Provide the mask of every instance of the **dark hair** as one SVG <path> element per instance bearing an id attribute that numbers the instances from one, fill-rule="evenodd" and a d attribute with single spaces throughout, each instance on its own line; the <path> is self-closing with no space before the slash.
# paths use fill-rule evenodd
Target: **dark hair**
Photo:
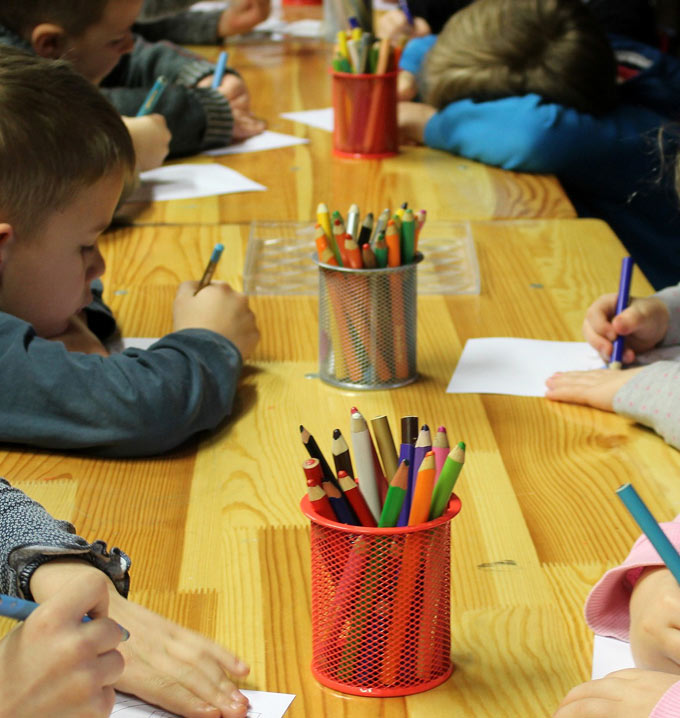
<path id="1" fill-rule="evenodd" d="M 425 67 L 425 95 L 428 102 L 440 109 L 454 100 L 465 98 L 485 100 L 535 92 L 547 100 L 595 114 L 610 110 L 616 102 L 616 61 L 611 47 L 602 28 L 580 0 L 478 0 L 454 14 L 448 21 L 429 54 Z"/>
<path id="2" fill-rule="evenodd" d="M 70 35 L 79 36 L 90 26 L 98 22 L 101 18 L 109 0 L 3 0 L 0 4 L 0 24 L 4 25 L 22 37 L 40 23 L 49 22 L 59 25 Z"/>
<path id="3" fill-rule="evenodd" d="M 67 62 L 59 60 L 46 60 L 9 47 L 0 47 L 0 165 L 0 212 L 3 220 L 11 223 L 21 232 L 30 234 L 45 220 L 48 214 L 67 205 L 78 191 L 93 184 L 110 172 L 122 169 L 127 180 L 134 173 L 135 156 L 131 138 L 118 112 L 91 83 L 73 71 Z"/>

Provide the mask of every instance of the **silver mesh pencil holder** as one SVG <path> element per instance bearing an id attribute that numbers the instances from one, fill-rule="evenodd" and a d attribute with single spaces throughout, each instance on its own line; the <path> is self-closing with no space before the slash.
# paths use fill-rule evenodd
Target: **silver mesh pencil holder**
<path id="1" fill-rule="evenodd" d="M 335 386 L 351 389 L 385 389 L 403 386 L 416 380 L 417 288 L 417 266 L 424 257 L 417 253 L 412 263 L 398 267 L 378 269 L 354 269 L 318 263 L 319 271 L 319 372 L 321 380 Z"/>

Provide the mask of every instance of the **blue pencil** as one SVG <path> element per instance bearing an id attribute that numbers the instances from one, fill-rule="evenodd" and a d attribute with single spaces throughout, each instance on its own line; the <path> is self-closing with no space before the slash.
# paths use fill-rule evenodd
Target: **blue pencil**
<path id="1" fill-rule="evenodd" d="M 615 317 L 622 312 L 628 305 L 632 272 L 634 264 L 632 257 L 625 257 L 622 261 L 619 288 L 615 313 Z M 613 349 L 611 359 L 609 365 L 609 369 L 621 369 L 625 338 L 618 335 L 613 344 Z"/>
<path id="2" fill-rule="evenodd" d="M 217 89 L 221 84 L 224 74 L 228 58 L 228 53 L 225 51 L 221 51 L 219 55 L 211 86 L 213 89 Z"/>
<path id="3" fill-rule="evenodd" d="M 680 585 L 680 556 L 651 513 L 631 484 L 625 484 L 615 491 L 641 529 L 645 534 L 676 580 Z"/>
<path id="4" fill-rule="evenodd" d="M 16 597 L 0 594 L 0 615 L 8 617 L 17 620 L 24 620 L 38 607 L 37 603 Z M 129 632 L 121 626 L 119 626 L 123 634 L 123 641 L 128 640 L 130 636 Z M 83 623 L 93 620 L 86 614 L 82 619 Z"/>
<path id="5" fill-rule="evenodd" d="M 406 17 L 407 21 L 411 27 L 414 25 L 414 19 L 409 7 L 407 0 L 399 0 L 399 7 Z"/>
<path id="6" fill-rule="evenodd" d="M 156 80 L 137 113 L 136 117 L 141 117 L 152 113 L 157 103 L 168 84 L 168 81 L 166 77 L 161 75 Z"/>

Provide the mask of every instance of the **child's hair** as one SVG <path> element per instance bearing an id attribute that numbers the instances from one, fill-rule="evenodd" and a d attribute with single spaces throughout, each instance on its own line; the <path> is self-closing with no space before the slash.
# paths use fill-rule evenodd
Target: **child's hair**
<path id="1" fill-rule="evenodd" d="M 613 52 L 603 30 L 581 0 L 477 0 L 452 16 L 443 29 L 429 55 L 425 68 L 425 100 L 439 109 L 456 100 L 466 98 L 485 100 L 535 93 L 550 101 L 595 114 L 609 110 L 616 102 L 616 63 Z"/>
<path id="2" fill-rule="evenodd" d="M 0 221 L 10 222 L 17 231 L 29 234 L 37 229 L 49 214 L 66 206 L 79 191 L 95 183 L 109 173 L 121 169 L 127 181 L 134 171 L 135 156 L 131 138 L 119 114 L 91 83 L 73 71 L 66 61 L 46 60 L 9 47 L 1 47 L 0 52 L 0 171 Z"/>
<path id="3" fill-rule="evenodd" d="M 0 4 L 0 23 L 22 37 L 40 23 L 49 22 L 60 26 L 70 35 L 78 37 L 90 26 L 97 23 L 101 18 L 109 0 L 3 0 Z"/>

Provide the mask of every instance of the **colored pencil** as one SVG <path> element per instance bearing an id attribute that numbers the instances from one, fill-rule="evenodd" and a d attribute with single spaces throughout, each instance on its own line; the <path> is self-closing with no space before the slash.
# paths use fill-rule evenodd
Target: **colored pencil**
<path id="1" fill-rule="evenodd" d="M 433 443 L 433 449 L 435 457 L 435 461 L 436 473 L 435 478 L 439 477 L 441 470 L 450 450 L 446 429 L 444 426 L 440 426 L 437 430 Z"/>
<path id="2" fill-rule="evenodd" d="M 346 228 L 346 233 L 351 235 L 352 239 L 356 240 L 358 238 L 359 228 L 359 218 L 360 220 L 359 208 L 357 204 L 352 204 L 348 210 Z"/>
<path id="3" fill-rule="evenodd" d="M 316 513 L 325 518 L 334 521 L 339 521 L 323 488 L 319 485 L 309 485 L 307 490 L 311 506 Z"/>
<path id="4" fill-rule="evenodd" d="M 303 425 L 300 425 L 299 428 L 301 436 L 301 439 L 310 457 L 315 458 L 319 460 L 324 478 L 334 484 L 335 484 L 339 490 L 339 485 L 330 467 L 313 436 L 310 432 L 305 429 Z"/>
<path id="5" fill-rule="evenodd" d="M 406 495 L 398 523 L 399 527 L 408 525 L 415 484 L 420 465 L 427 452 L 431 449 L 431 441 L 429 427 L 424 423 L 415 442 L 412 452 L 407 451 L 403 456 L 409 458 L 410 463 L 409 480 Z M 412 432 L 412 426 L 409 422 L 409 432 Z"/>
<path id="6" fill-rule="evenodd" d="M 310 458 L 304 460 L 302 464 L 305 475 L 307 486 L 320 486 L 324 478 L 319 459 L 310 457 Z"/>
<path id="7" fill-rule="evenodd" d="M 350 233 L 345 234 L 344 246 L 346 259 L 346 266 L 355 269 L 359 269 L 363 268 L 363 264 L 361 252 L 355 240 L 353 239 Z"/>
<path id="8" fill-rule="evenodd" d="M 338 264 L 334 254 L 329 244 L 329 241 L 321 224 L 317 223 L 315 227 L 315 241 L 319 262 L 334 266 Z"/>
<path id="9" fill-rule="evenodd" d="M 401 265 L 401 258 L 400 235 L 395 222 L 394 219 L 389 219 L 387 225 L 385 236 L 385 240 L 387 245 L 388 255 L 388 267 L 396 267 Z"/>
<path id="10" fill-rule="evenodd" d="M 401 231 L 402 237 L 401 249 L 403 264 L 412 264 L 415 253 L 415 219 L 412 209 L 408 208 L 404 212 Z"/>
<path id="11" fill-rule="evenodd" d="M 354 456 L 360 491 L 363 495 L 375 520 L 379 519 L 381 510 L 377 480 L 373 461 L 372 442 L 369 430 L 363 415 L 357 411 L 353 411 L 351 415 L 351 438 L 354 451 Z"/>
<path id="12" fill-rule="evenodd" d="M 329 481 L 325 480 L 322 483 L 322 488 L 329 500 L 331 506 L 339 522 L 351 525 L 361 525 L 349 503 L 342 493 L 341 489 Z"/>
<path id="13" fill-rule="evenodd" d="M 155 108 L 158 101 L 168 85 L 168 81 L 166 77 L 161 75 L 156 80 L 139 109 L 136 115 L 138 118 L 152 113 Z"/>
<path id="14" fill-rule="evenodd" d="M 368 527 L 376 527 L 377 524 L 356 482 L 344 470 L 338 470 L 338 478 L 342 491 L 352 508 L 359 521 L 361 526 Z"/>
<path id="15" fill-rule="evenodd" d="M 435 471 L 435 467 L 434 452 L 428 451 L 419 468 L 414 486 L 413 495 L 408 521 L 408 526 L 413 526 L 426 522 L 428 518 L 434 483 Z"/>
<path id="16" fill-rule="evenodd" d="M 406 493 L 408 482 L 409 464 L 408 460 L 403 460 L 399 466 L 391 481 L 378 523 L 379 528 L 387 528 L 396 526 Z"/>
<path id="17" fill-rule="evenodd" d="M 373 226 L 373 213 L 369 212 L 365 217 L 360 226 L 357 240 L 357 244 L 362 247 L 370 242 Z"/>
<path id="18" fill-rule="evenodd" d="M 336 472 L 338 474 L 343 470 L 349 477 L 354 478 L 355 474 L 352 465 L 349 447 L 340 430 L 336 428 L 333 432 L 333 439 L 331 449 Z"/>
<path id="19" fill-rule="evenodd" d="M 194 296 L 209 284 L 211 280 L 224 248 L 222 244 L 218 242 L 215 246 L 205 270 L 194 293 Z"/>
<path id="20" fill-rule="evenodd" d="M 387 267 L 388 263 L 388 249 L 385 238 L 385 233 L 380 231 L 374 243 L 373 249 L 376 259 L 378 267 L 381 268 Z"/>
<path id="21" fill-rule="evenodd" d="M 465 462 L 465 443 L 461 441 L 450 452 L 443 466 L 432 493 L 432 499 L 430 507 L 429 520 L 437 518 L 443 514 L 449 502 L 453 489 Z"/>
<path id="22" fill-rule="evenodd" d="M 621 264 L 620 280 L 615 312 L 616 317 L 628 307 L 631 280 L 634 263 L 632 257 L 624 257 Z M 611 359 L 609 366 L 610 369 L 621 369 L 625 338 L 618 335 L 613 344 L 613 349 Z"/>
<path id="23" fill-rule="evenodd" d="M 218 89 L 222 82 L 227 63 L 228 57 L 228 53 L 225 51 L 221 51 L 219 55 L 215 70 L 213 76 L 212 84 L 211 85 L 212 89 Z"/>
<path id="24" fill-rule="evenodd" d="M 345 236 L 344 227 L 340 219 L 334 219 L 332 227 L 332 231 L 333 241 L 338 250 L 339 256 L 338 264 L 341 266 L 348 266 L 348 262 L 345 247 Z"/>
<path id="25" fill-rule="evenodd" d="M 369 243 L 367 242 L 360 246 L 361 252 L 361 256 L 364 269 L 374 269 L 378 267 L 378 264 L 376 256 Z"/>
<path id="26" fill-rule="evenodd" d="M 385 476 L 390 477 L 394 476 L 399 465 L 398 458 L 387 417 L 384 415 L 371 418 L 371 424 L 375 440 L 382 464 Z"/>
<path id="27" fill-rule="evenodd" d="M 412 26 L 414 25 L 414 18 L 409 8 L 407 0 L 398 0 L 398 4 L 400 9 L 404 14 L 409 25 Z"/>

